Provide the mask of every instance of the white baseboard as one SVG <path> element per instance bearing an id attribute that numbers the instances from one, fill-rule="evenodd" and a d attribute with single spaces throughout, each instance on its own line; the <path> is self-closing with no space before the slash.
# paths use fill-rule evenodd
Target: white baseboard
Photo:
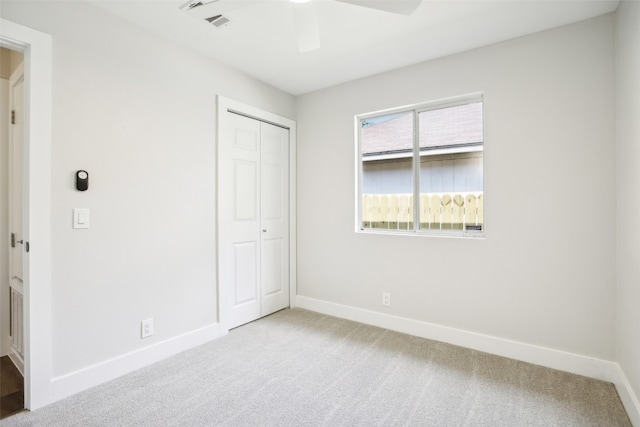
<path id="1" fill-rule="evenodd" d="M 412 335 L 456 345 L 522 361 L 614 383 L 617 376 L 617 363 L 567 352 L 458 329 L 421 321 L 386 314 L 301 296 L 297 296 L 296 303 L 298 307 L 318 312 Z"/>
<path id="2" fill-rule="evenodd" d="M 626 376 L 622 369 L 618 364 L 617 371 L 617 377 L 614 383 L 623 404 L 631 421 L 633 426 L 640 426 L 640 402 Z"/>
<path id="3" fill-rule="evenodd" d="M 56 401 L 105 382 L 111 380 L 169 357 L 208 342 L 225 335 L 227 331 L 222 331 L 218 323 L 216 323 L 196 330 L 102 362 L 96 364 L 65 375 L 60 376 L 52 379 L 52 401 Z"/>

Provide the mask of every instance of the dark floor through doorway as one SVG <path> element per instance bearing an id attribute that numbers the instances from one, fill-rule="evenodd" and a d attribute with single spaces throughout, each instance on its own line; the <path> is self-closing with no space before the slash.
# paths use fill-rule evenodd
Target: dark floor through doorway
<path id="1" fill-rule="evenodd" d="M 24 380 L 22 375 L 7 355 L 0 358 L 0 419 L 5 418 L 18 412 L 24 409 Z"/>

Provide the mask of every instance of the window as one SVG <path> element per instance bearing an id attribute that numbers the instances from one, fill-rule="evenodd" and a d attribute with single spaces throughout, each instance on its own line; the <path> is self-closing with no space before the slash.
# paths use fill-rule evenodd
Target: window
<path id="1" fill-rule="evenodd" d="M 482 235 L 484 227 L 483 160 L 484 143 L 483 120 L 483 100 L 481 94 L 456 99 L 357 116 L 359 177 L 358 194 L 358 229 L 406 233 L 427 233 L 463 235 Z"/>

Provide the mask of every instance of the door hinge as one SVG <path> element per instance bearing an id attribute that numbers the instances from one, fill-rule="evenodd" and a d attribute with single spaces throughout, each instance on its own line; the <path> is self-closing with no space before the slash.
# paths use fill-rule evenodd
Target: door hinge
<path id="1" fill-rule="evenodd" d="M 15 233 L 11 233 L 11 248 L 15 248 L 17 243 L 26 245 L 25 246 L 26 253 L 30 251 L 30 246 L 28 241 L 20 240 L 16 240 L 16 235 Z"/>
<path id="2" fill-rule="evenodd" d="M 11 112 L 11 124 L 16 124 L 16 112 L 17 111 L 13 110 Z"/>

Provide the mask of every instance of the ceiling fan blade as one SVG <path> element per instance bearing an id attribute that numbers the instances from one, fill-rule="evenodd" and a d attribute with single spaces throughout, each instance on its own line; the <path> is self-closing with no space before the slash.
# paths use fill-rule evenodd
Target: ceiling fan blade
<path id="1" fill-rule="evenodd" d="M 320 39 L 318 22 L 315 4 L 311 2 L 302 4 L 292 2 L 294 18 L 294 24 L 298 43 L 299 51 L 302 53 L 312 51 L 320 48 Z"/>
<path id="2" fill-rule="evenodd" d="M 335 0 L 341 2 L 359 6 L 388 12 L 398 14 L 406 15 L 408 16 L 414 13 L 421 4 L 421 0 Z"/>

